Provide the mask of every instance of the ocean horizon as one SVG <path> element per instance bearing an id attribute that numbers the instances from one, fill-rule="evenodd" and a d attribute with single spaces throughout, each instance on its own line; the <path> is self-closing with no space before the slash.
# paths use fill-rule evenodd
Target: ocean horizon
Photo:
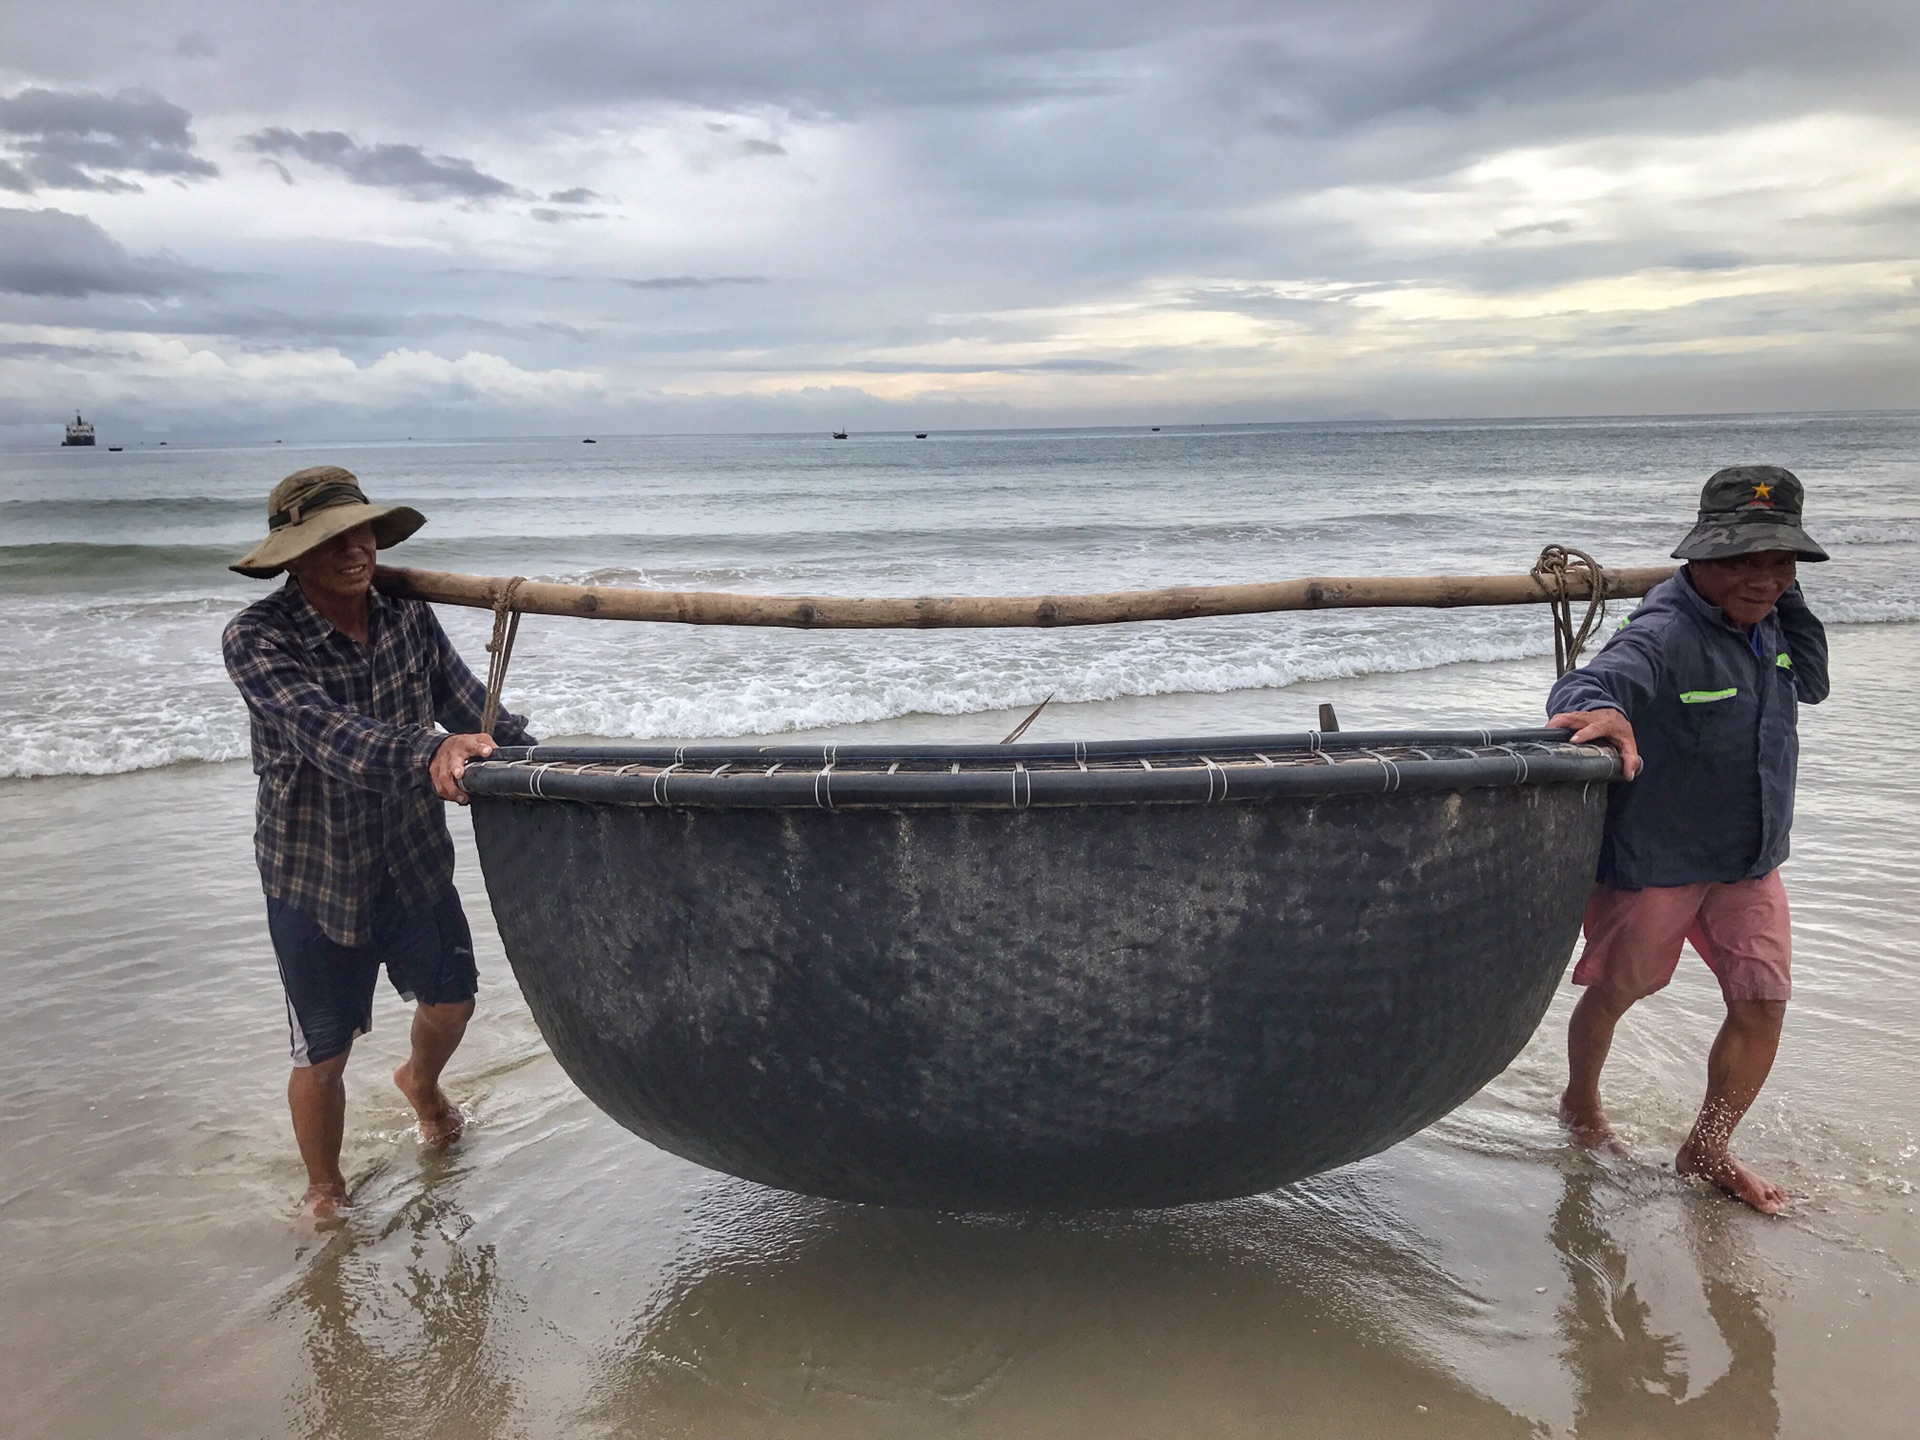
<path id="1" fill-rule="evenodd" d="M 0 775 L 104 773 L 245 754 L 245 716 L 218 662 L 219 628 L 265 586 L 225 571 L 263 530 L 265 493 L 281 475 L 308 464 L 345 463 L 375 499 L 422 508 L 428 527 L 382 560 L 426 568 L 655 588 L 870 595 L 1055 593 L 1344 575 L 1525 572 L 1548 542 L 1579 546 L 1609 565 L 1659 564 L 1690 522 L 1700 482 L 1719 465 L 1760 460 L 1796 468 L 1809 488 L 1809 521 L 1840 562 L 1806 572 L 1830 621 L 1873 625 L 1920 620 L 1920 600 L 1891 582 L 1920 549 L 1919 415 L 1824 416 L 986 431 L 830 439 L 825 433 L 622 438 L 227 446 L 13 454 L 0 467 L 0 645 L 17 659 L 0 680 Z M 869 634 L 588 625 L 534 616 L 524 622 L 510 698 L 544 734 L 651 740 L 786 734 L 921 715 L 954 717 L 1033 705 L 1049 693 L 1068 703 L 1280 689 L 1301 683 L 1550 653 L 1545 615 L 1522 606 L 1504 611 L 1318 613 L 1065 631 Z M 465 654 L 480 655 L 487 616 L 442 610 Z"/>

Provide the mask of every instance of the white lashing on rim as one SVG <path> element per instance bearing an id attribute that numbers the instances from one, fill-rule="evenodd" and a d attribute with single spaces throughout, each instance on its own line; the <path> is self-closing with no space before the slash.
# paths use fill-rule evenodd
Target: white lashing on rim
<path id="1" fill-rule="evenodd" d="M 681 763 L 677 758 L 674 763 L 656 774 L 650 787 L 655 805 L 664 806 L 668 804 L 667 789 L 669 776 L 681 767 Z"/>
<path id="2" fill-rule="evenodd" d="M 1527 782 L 1529 770 L 1528 761 L 1513 744 L 1502 744 L 1492 747 L 1510 756 L 1516 762 L 1516 781 L 1523 784 Z"/>
<path id="3" fill-rule="evenodd" d="M 1222 800 L 1226 799 L 1228 794 L 1228 775 L 1225 769 L 1210 757 L 1204 755 L 1200 757 L 1207 770 L 1209 789 L 1207 800 L 1209 804 L 1217 799 Z M 1216 776 L 1218 783 L 1218 794 L 1216 795 Z"/>
<path id="4" fill-rule="evenodd" d="M 1362 753 L 1370 756 L 1383 767 L 1385 778 L 1383 793 L 1397 791 L 1402 781 L 1399 766 L 1390 758 L 1371 748 L 1363 748 Z"/>
<path id="5" fill-rule="evenodd" d="M 1461 739 L 1491 743 L 1414 744 L 1410 741 L 1331 749 L 1307 740 L 1279 755 L 1253 749 L 1228 751 L 1226 760 L 1198 751 L 1102 756 L 1098 772 L 1088 761 L 1083 743 L 1073 741 L 1074 765 L 1083 774 L 1108 773 L 1133 764 L 1154 777 L 1203 767 L 1207 776 L 1207 794 L 1202 798 L 1179 781 L 1171 789 L 1204 804 L 1230 799 L 1233 766 L 1277 768 L 1305 764 L 1335 765 L 1372 763 L 1379 768 L 1382 794 L 1405 789 L 1407 765 L 1414 764 L 1416 783 L 1421 783 L 1419 765 L 1464 759 L 1477 762 L 1503 755 L 1514 764 L 1507 781 L 1483 779 L 1466 783 L 1532 785 L 1532 755 L 1589 757 L 1601 752 L 1592 747 L 1517 738 L 1504 742 L 1490 739 L 1494 731 L 1466 731 Z M 605 758 L 495 760 L 490 767 L 527 772 L 525 796 L 557 799 L 546 790 L 546 774 L 554 769 L 565 775 L 607 775 L 627 779 L 648 778 L 650 803 L 664 808 L 675 804 L 671 780 L 677 771 L 712 779 L 739 775 L 742 783 L 806 765 L 789 759 L 742 763 L 689 756 L 687 747 L 673 747 L 674 760 L 663 767 L 648 759 L 619 764 L 612 755 Z M 897 776 L 911 788 L 912 777 L 933 768 L 914 757 L 882 755 L 851 761 L 856 775 Z M 838 745 L 821 747 L 822 762 L 813 775 L 813 802 L 819 809 L 837 810 L 831 779 L 838 766 Z M 1023 809 L 1033 805 L 1032 767 L 1011 758 L 1008 804 Z M 948 761 L 945 770 L 954 775 L 1000 767 Z M 645 803 L 624 786 L 606 797 L 614 803 Z M 1037 762 L 1041 770 L 1065 769 L 1065 754 Z M 769 795 L 742 803 L 791 804 L 792 800 Z M 982 798 L 947 801 L 957 805 L 998 803 Z M 874 798 L 880 804 L 893 787 L 883 785 Z M 916 796 L 915 804 L 932 802 L 933 796 Z"/>

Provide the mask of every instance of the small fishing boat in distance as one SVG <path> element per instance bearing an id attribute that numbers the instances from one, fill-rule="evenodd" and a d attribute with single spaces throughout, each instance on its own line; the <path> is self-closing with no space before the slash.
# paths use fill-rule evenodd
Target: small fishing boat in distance
<path id="1" fill-rule="evenodd" d="M 119 453 L 123 451 L 123 446 L 114 445 L 106 447 L 110 453 Z"/>
<path id="2" fill-rule="evenodd" d="M 74 421 L 66 425 L 63 447 L 93 447 L 96 443 L 94 426 L 76 412 Z"/>
<path id="3" fill-rule="evenodd" d="M 928 438 L 928 432 L 915 432 L 914 438 L 919 439 L 923 439 Z"/>
<path id="4" fill-rule="evenodd" d="M 580 443 L 589 444 L 597 444 L 596 440 L 592 438 L 584 438 Z"/>
<path id="5" fill-rule="evenodd" d="M 831 438 L 838 440 L 844 440 L 848 438 L 848 431 L 841 429 L 836 429 L 831 432 Z"/>

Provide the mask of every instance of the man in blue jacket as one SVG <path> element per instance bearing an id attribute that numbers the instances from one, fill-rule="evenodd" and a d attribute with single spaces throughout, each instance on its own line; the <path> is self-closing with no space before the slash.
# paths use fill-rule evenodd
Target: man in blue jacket
<path id="1" fill-rule="evenodd" d="M 1584 913 L 1586 948 L 1572 978 L 1586 990 L 1575 1007 L 1569 1034 L 1570 1079 L 1560 1114 L 1578 1142 L 1597 1146 L 1613 1139 L 1598 1088 L 1616 1024 L 1631 1004 L 1668 984 L 1687 940 L 1719 980 L 1728 1014 L 1709 1054 L 1706 1101 L 1675 1162 L 1678 1171 L 1711 1181 L 1765 1214 L 1779 1213 L 1788 1193 L 1732 1156 L 1729 1137 L 1763 1086 L 1775 1056 L 1790 989 L 1790 915 L 1777 867 L 1787 858 L 1797 762 L 1797 705 L 1823 701 L 1828 691 L 1826 635 L 1796 583 L 1796 561 L 1829 558 L 1801 527 L 1803 489 L 1795 476 L 1777 466 L 1738 466 L 1719 471 L 1704 486 L 1697 525 L 1673 554 L 1688 564 L 1654 590 L 1586 667 L 1561 677 L 1547 698 L 1551 726 L 1573 730 L 1575 741 L 1607 740 L 1621 750 L 1629 782 L 1612 787 L 1596 885 Z"/>

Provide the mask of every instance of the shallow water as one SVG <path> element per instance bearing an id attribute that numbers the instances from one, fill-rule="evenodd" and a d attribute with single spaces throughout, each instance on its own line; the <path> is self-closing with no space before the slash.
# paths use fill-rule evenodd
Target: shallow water
<path id="1" fill-rule="evenodd" d="M 778 439 L 603 443 L 583 470 L 557 443 L 0 459 L 0 761 L 31 776 L 0 781 L 0 1433 L 10 1436 L 1587 1436 L 1905 1436 L 1920 1401 L 1911 1337 L 1920 1331 L 1920 949 L 1912 937 L 1920 784 L 1888 733 L 1920 684 L 1920 628 L 1906 575 L 1920 540 L 1914 417 L 1433 427 L 1301 427 L 1233 435 L 956 437 L 947 446 Z M 653 1149 L 599 1115 L 550 1059 L 498 950 L 464 817 L 454 827 L 484 977 L 480 1016 L 449 1077 L 474 1125 L 453 1153 L 423 1153 L 386 1074 L 404 1053 L 406 1009 L 388 993 L 352 1064 L 347 1163 L 360 1203 L 343 1228 L 315 1234 L 293 1215 L 302 1178 L 284 1116 L 284 1017 L 252 861 L 244 726 L 213 649 L 222 619 L 256 590 L 208 568 L 245 546 L 266 480 L 301 463 L 344 458 L 379 496 L 421 502 L 436 519 L 407 557 L 423 564 L 768 590 L 1026 590 L 1359 571 L 1522 569 L 1546 538 L 1590 545 L 1616 564 L 1657 560 L 1711 465 L 1762 453 L 1802 469 L 1837 557 L 1807 584 L 1835 628 L 1835 699 L 1803 714 L 1804 759 L 1793 862 L 1797 990 L 1779 1066 L 1740 1143 L 1797 1194 L 1791 1214 L 1770 1222 L 1672 1175 L 1721 1005 L 1697 959 L 1622 1027 L 1608 1093 L 1631 1159 L 1575 1152 L 1552 1123 L 1569 989 L 1515 1065 L 1457 1114 L 1381 1156 L 1260 1198 L 1160 1213 L 981 1218 L 881 1212 L 791 1197 L 712 1174 Z M 1305 729 L 1327 699 L 1346 725 L 1533 723 L 1551 670 L 1543 616 L 1325 616 L 1035 635 L 772 637 L 527 623 L 513 696 L 548 733 L 715 734 L 832 724 L 831 736 L 997 739 L 1041 695 L 1060 689 L 1032 738 Z M 449 617 L 475 658 L 481 617 Z"/>

